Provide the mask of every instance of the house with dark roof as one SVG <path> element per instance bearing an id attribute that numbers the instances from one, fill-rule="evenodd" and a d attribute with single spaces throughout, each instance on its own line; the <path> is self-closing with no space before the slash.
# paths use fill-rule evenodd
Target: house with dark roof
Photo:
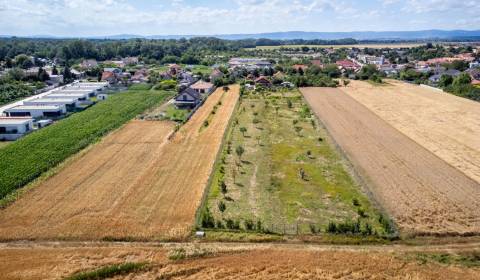
<path id="1" fill-rule="evenodd" d="M 187 88 L 184 90 L 179 94 L 177 96 L 175 99 L 175 105 L 180 108 L 193 108 L 197 106 L 201 102 L 202 98 L 200 93 L 191 88 Z"/>
<path id="2" fill-rule="evenodd" d="M 272 86 L 272 84 L 265 76 L 261 76 L 259 77 L 255 80 L 255 84 L 256 86 L 260 86 L 267 87 L 267 88 Z"/>
<path id="3" fill-rule="evenodd" d="M 441 78 L 443 75 L 450 76 L 454 78 L 460 75 L 461 73 L 461 71 L 453 69 L 448 69 L 450 70 L 442 71 L 438 72 L 438 74 L 434 75 L 429 78 L 430 84 L 431 82 L 434 86 L 435 85 L 439 83 Z"/>

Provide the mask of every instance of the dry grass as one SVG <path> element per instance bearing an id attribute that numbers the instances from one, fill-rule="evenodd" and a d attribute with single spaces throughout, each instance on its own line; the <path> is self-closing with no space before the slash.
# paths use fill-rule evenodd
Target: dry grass
<path id="1" fill-rule="evenodd" d="M 138 246 L 98 247 L 39 247 L 3 248 L 0 252 L 0 272 L 3 279 L 60 279 L 83 272 L 96 271 L 100 268 L 129 263 L 147 263 L 145 269 L 135 271 L 122 275 L 118 275 L 113 279 L 316 279 L 479 279 L 480 269 L 450 264 L 440 264 L 434 261 L 418 261 L 411 252 L 398 251 L 392 254 L 389 248 L 372 249 L 348 248 L 339 249 L 324 247 L 253 245 L 220 246 L 216 245 L 171 245 L 172 248 L 143 245 Z M 173 250 L 182 250 L 186 252 L 197 252 L 181 260 L 170 260 L 167 255 Z M 198 252 L 208 252 L 207 254 L 198 254 Z"/>
<path id="2" fill-rule="evenodd" d="M 372 112 L 339 89 L 322 88 L 309 88 L 302 90 L 307 100 L 339 145 L 345 152 L 360 174 L 365 180 L 375 198 L 395 219 L 400 228 L 404 233 L 445 235 L 454 234 L 460 234 L 464 235 L 480 233 L 480 185 L 418 144 L 391 126 Z"/>
<path id="3" fill-rule="evenodd" d="M 174 124 L 169 122 L 156 122 L 134 121 L 109 136 L 86 154 L 73 162 L 57 174 L 35 188 L 11 206 L 0 212 L 0 238 L 5 240 L 18 239 L 65 239 L 151 240 L 183 238 L 189 235 L 194 222 L 194 216 L 201 199 L 225 130 L 239 96 L 239 88 L 234 86 L 226 94 L 221 89 L 211 95 L 204 105 L 187 124 L 180 129 L 172 139 L 168 139 L 174 128 Z M 203 123 L 223 95 L 222 103 L 208 128 L 198 132 Z"/>

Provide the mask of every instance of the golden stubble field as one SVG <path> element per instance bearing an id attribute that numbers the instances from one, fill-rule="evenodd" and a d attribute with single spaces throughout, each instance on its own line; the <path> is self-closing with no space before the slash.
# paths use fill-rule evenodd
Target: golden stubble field
<path id="1" fill-rule="evenodd" d="M 467 235 L 480 233 L 480 185 L 475 181 L 396 129 L 387 122 L 340 89 L 326 88 L 306 88 L 301 90 L 305 97 L 337 143 L 353 164 L 356 170 L 365 181 L 372 195 L 392 216 L 403 233 L 448 235 L 453 234 Z M 390 106 L 399 107 L 402 105 L 393 99 Z M 416 103 L 421 104 L 423 98 L 417 98 Z M 430 133 L 425 129 L 424 134 Z"/>
<path id="2" fill-rule="evenodd" d="M 239 86 L 231 86 L 231 90 L 225 93 L 221 88 L 213 93 L 188 123 L 183 126 L 173 137 L 168 137 L 174 132 L 174 124 L 169 122 L 147 121 L 133 121 L 108 136 L 84 155 L 75 160 L 55 175 L 43 182 L 6 209 L 0 211 L 0 239 L 6 240 L 21 239 L 69 239 L 82 240 L 117 239 L 151 240 L 177 238 L 183 238 L 189 234 L 194 222 L 194 217 L 204 191 L 225 131 L 239 96 Z M 218 107 L 216 114 L 211 118 L 211 110 L 221 99 L 222 105 Z M 209 117 L 211 122 L 208 127 L 200 129 Z"/>
<path id="3" fill-rule="evenodd" d="M 474 180 L 480 183 L 480 103 L 432 89 L 388 79 L 386 86 L 375 86 L 365 82 L 352 81 L 348 87 L 340 89 L 365 106 L 395 128 L 448 163 L 464 173 Z"/>
<path id="4" fill-rule="evenodd" d="M 246 244 L 231 245 L 215 244 L 180 244 L 176 245 L 148 244 L 108 244 L 72 245 L 64 244 L 60 246 L 27 245 L 7 246 L 0 249 L 0 271 L 2 278 L 7 280 L 26 279 L 63 279 L 75 273 L 93 270 L 110 265 L 128 262 L 149 264 L 146 269 L 117 276 L 111 279 L 270 279 L 419 279 L 479 279 L 480 269 L 464 267 L 455 264 L 447 265 L 429 261 L 425 263 L 417 259 L 418 252 L 424 252 L 426 248 L 404 247 L 396 247 L 393 253 L 391 247 L 362 248 L 357 246 L 337 248 L 329 246 Z M 195 251 L 209 253 L 203 257 L 195 257 L 177 261 L 170 260 L 167 255 L 177 248 L 183 248 L 188 256 Z M 473 248 L 466 249 L 450 247 L 446 249 L 433 249 L 428 253 L 468 254 Z"/>

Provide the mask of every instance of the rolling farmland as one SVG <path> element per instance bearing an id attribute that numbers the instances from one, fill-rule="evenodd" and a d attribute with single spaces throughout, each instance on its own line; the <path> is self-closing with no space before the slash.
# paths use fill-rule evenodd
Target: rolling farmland
<path id="1" fill-rule="evenodd" d="M 182 238 L 189 234 L 194 222 L 194 215 L 202 196 L 229 120 L 239 96 L 239 86 L 232 86 L 230 91 L 226 93 L 221 89 L 214 92 L 188 123 L 181 128 L 173 137 L 169 137 L 174 130 L 174 124 L 169 122 L 133 121 L 110 135 L 84 155 L 67 166 L 61 171 L 27 193 L 15 203 L 0 213 L 0 238 L 4 240 L 9 239 L 78 239 L 83 240 L 116 239 L 114 240 Z M 204 127 L 205 119 L 210 119 L 209 127 Z M 216 114 L 212 118 L 211 111 L 217 106 Z"/>
<path id="2" fill-rule="evenodd" d="M 480 188 L 479 184 L 426 149 L 394 128 L 378 116 L 339 89 L 325 88 L 304 88 L 302 92 L 318 116 L 339 145 L 347 155 L 358 171 L 365 179 L 375 198 L 395 219 L 401 231 L 405 233 L 424 234 L 438 234 L 442 235 L 453 234 L 475 234 L 480 232 Z"/>

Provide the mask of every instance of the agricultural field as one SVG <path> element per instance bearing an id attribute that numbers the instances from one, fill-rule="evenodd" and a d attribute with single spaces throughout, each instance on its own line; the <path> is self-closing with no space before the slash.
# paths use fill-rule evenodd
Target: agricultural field
<path id="1" fill-rule="evenodd" d="M 328 231 L 337 234 L 336 230 L 350 232 L 349 226 L 356 227 L 356 233 L 366 235 L 390 233 L 393 231 L 388 222 L 372 205 L 369 200 L 347 170 L 347 166 L 332 144 L 326 133 L 318 124 L 298 91 L 281 91 L 283 92 L 248 93 L 242 97 L 241 102 L 235 113 L 221 157 L 215 169 L 201 222 L 201 226 L 218 230 L 234 230 L 261 231 L 285 234 L 313 234 Z"/>
<path id="2" fill-rule="evenodd" d="M 437 156 L 464 173 L 469 177 L 480 183 L 480 103 L 428 88 L 392 80 L 387 80 L 387 85 L 378 87 L 359 81 L 352 81 L 349 86 L 340 89 L 368 108 L 398 130 Z"/>
<path id="3" fill-rule="evenodd" d="M 135 120 L 109 135 L 91 149 L 68 164 L 54 175 L 33 188 L 14 203 L 0 212 L 0 239 L 63 239 L 86 240 L 141 240 L 180 239 L 190 235 L 194 222 L 195 214 L 203 194 L 226 128 L 239 96 L 239 86 L 232 86 L 227 93 L 220 89 L 213 93 L 187 124 L 175 132 L 175 123 L 164 121 L 149 121 Z M 211 119 L 208 126 L 204 126 L 207 119 Z"/>
<path id="4" fill-rule="evenodd" d="M 20 244 L 8 245 L 0 250 L 0 272 L 4 280 L 37 279 L 199 279 L 252 279 L 253 275 L 257 279 L 418 279 L 478 279 L 480 275 L 480 267 L 478 247 L 458 247 L 452 246 L 435 249 L 425 252 L 425 248 L 397 246 L 394 253 L 390 251 L 393 247 L 344 247 L 270 244 L 218 244 L 142 244 L 64 245 L 59 246 Z"/>
<path id="5" fill-rule="evenodd" d="M 393 44 L 366 44 L 344 45 L 294 45 L 272 46 L 257 46 L 256 49 L 264 49 L 268 50 L 286 48 L 299 48 L 303 47 L 316 48 L 332 48 L 336 49 L 345 48 L 361 48 L 359 49 L 368 48 L 375 48 L 379 49 L 386 48 L 411 48 L 420 46 L 425 44 L 417 43 L 397 43 Z"/>
<path id="6" fill-rule="evenodd" d="M 306 88 L 301 91 L 322 122 L 353 164 L 361 177 L 363 177 L 377 201 L 392 215 L 403 234 L 424 235 L 465 235 L 478 234 L 480 230 L 480 187 L 478 183 L 444 161 L 392 126 L 386 121 L 345 93 L 343 89 L 321 88 Z M 398 108 L 397 115 L 402 114 L 401 102 L 394 101 L 389 105 Z M 417 105 L 415 111 L 418 117 L 424 113 L 417 108 L 422 105 Z M 413 103 L 422 104 L 423 99 L 420 95 Z M 430 135 L 430 131 L 426 130 L 422 133 Z M 389 96 L 387 92 L 382 95 Z M 415 119 L 410 124 L 415 124 Z"/>
<path id="7" fill-rule="evenodd" d="M 160 91 L 131 91 L 113 95 L 108 99 L 82 112 L 77 113 L 50 126 L 28 135 L 19 140 L 0 149 L 0 200 L 15 190 L 25 185 L 60 163 L 69 157 L 93 143 L 109 132 L 117 128 L 143 111 L 164 101 L 171 93 Z"/>

